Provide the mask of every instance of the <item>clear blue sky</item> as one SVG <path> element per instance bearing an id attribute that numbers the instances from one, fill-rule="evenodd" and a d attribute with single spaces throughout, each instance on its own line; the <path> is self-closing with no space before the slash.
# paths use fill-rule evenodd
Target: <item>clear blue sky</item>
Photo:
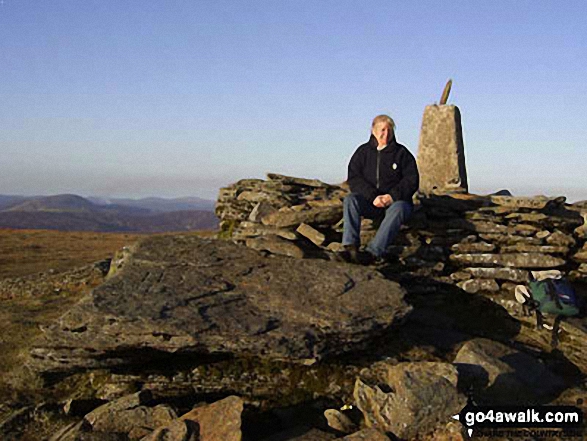
<path id="1" fill-rule="evenodd" d="M 345 180 L 347 163 L 356 146 L 368 139 L 370 119 L 380 113 L 390 113 L 398 123 L 397 138 L 416 155 L 423 108 L 437 101 L 448 77 L 454 81 L 450 102 L 461 108 L 470 188 L 474 192 L 489 192 L 506 188 L 517 194 L 565 194 L 572 200 L 587 199 L 586 161 L 587 141 L 587 5 L 584 0 L 546 1 L 389 1 L 269 0 L 265 1 L 183 0 L 2 0 L 0 4 L 0 194 L 43 194 L 70 193 L 105 196 L 198 196 L 215 198 L 219 187 L 240 179 L 274 172 L 338 182 Z"/>

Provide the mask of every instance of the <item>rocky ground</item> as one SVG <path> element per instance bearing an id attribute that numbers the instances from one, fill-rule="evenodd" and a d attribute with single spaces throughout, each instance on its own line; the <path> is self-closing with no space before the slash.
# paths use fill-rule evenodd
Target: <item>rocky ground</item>
<path id="1" fill-rule="evenodd" d="M 572 278 L 580 295 L 584 297 L 585 253 L 584 207 L 566 204 L 564 198 L 459 195 L 418 198 L 414 217 L 396 241 L 390 262 L 373 268 L 331 261 L 332 252 L 340 249 L 342 199 L 347 189 L 315 181 L 270 174 L 268 181 L 246 180 L 222 190 L 217 207 L 223 240 L 181 235 L 148 238 L 116 255 L 108 269 L 94 265 L 90 271 L 100 282 L 57 320 L 43 325 L 43 333 L 2 381 L 12 388 L 5 392 L 0 417 L 2 439 L 103 440 L 383 440 L 466 440 L 462 424 L 450 418 L 471 401 L 477 404 L 566 404 L 585 408 L 587 360 L 586 322 L 583 316 L 563 322 L 558 349 L 550 347 L 550 332 L 536 327 L 513 300 L 512 287 L 525 281 L 530 271 L 557 268 Z M 362 238 L 367 241 L 377 226 L 365 221 Z M 14 281 L 4 281 L 2 287 L 11 291 Z"/>

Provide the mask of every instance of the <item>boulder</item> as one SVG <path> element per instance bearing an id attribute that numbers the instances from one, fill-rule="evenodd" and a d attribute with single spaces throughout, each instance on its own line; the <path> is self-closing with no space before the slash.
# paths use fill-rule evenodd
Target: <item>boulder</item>
<path id="1" fill-rule="evenodd" d="M 140 441 L 238 441 L 242 440 L 241 425 L 241 416 L 243 409 L 243 401 L 239 397 L 231 396 L 214 403 L 197 407 L 169 423 L 158 428 L 149 435 L 145 437 Z"/>
<path id="2" fill-rule="evenodd" d="M 175 411 L 167 405 L 158 405 L 154 407 L 150 407 L 146 405 L 151 401 L 151 394 L 147 391 L 142 391 L 137 393 L 127 396 L 103 405 L 88 413 L 84 418 L 87 427 L 91 432 L 95 432 L 119 434 L 125 434 L 131 439 L 138 439 L 150 433 L 157 427 L 168 424 L 177 417 Z"/>
<path id="3" fill-rule="evenodd" d="M 233 395 L 226 398 L 211 404 L 195 408 L 189 412 L 181 416 L 180 420 L 193 422 L 199 424 L 199 441 L 241 441 L 242 437 L 241 428 L 241 416 L 243 409 L 243 400 Z"/>
<path id="4" fill-rule="evenodd" d="M 325 240 L 325 235 L 313 228 L 309 225 L 303 223 L 295 230 L 300 234 L 308 239 L 317 246 L 321 246 Z"/>
<path id="5" fill-rule="evenodd" d="M 344 251 L 344 246 L 339 242 L 332 242 L 328 244 L 326 248 L 330 251 L 334 253 L 339 253 L 343 251 Z"/>
<path id="6" fill-rule="evenodd" d="M 386 432 L 391 432 L 398 438 L 407 439 L 432 433 L 438 427 L 446 424 L 452 416 L 460 412 L 466 403 L 466 398 L 458 392 L 456 385 L 457 369 L 449 364 L 435 363 L 401 363 L 395 366 L 378 364 L 374 372 L 362 372 L 361 375 L 367 378 L 381 380 L 370 386 L 358 378 L 355 385 L 354 398 L 357 406 L 363 414 L 367 427 L 373 427 Z"/>
<path id="7" fill-rule="evenodd" d="M 431 372 L 444 378 L 457 388 L 458 380 L 458 372 L 453 365 L 445 362 L 426 361 L 418 362 L 405 362 L 395 365 L 389 361 L 385 360 L 374 363 L 367 368 L 360 370 L 360 378 L 368 383 L 377 384 L 391 384 L 404 374 L 420 376 L 424 377 Z"/>
<path id="8" fill-rule="evenodd" d="M 85 416 L 85 420 L 93 427 L 106 419 L 109 415 L 119 413 L 131 409 L 137 408 L 149 404 L 152 400 L 152 396 L 151 392 L 147 390 L 143 390 L 136 393 L 125 396 L 96 408 Z"/>
<path id="9" fill-rule="evenodd" d="M 356 348 L 391 328 L 411 310 L 404 300 L 405 291 L 396 283 L 385 279 L 381 274 L 368 268 L 320 260 L 299 260 L 293 266 L 291 259 L 277 256 L 268 258 L 254 250 L 225 241 L 178 235 L 148 237 L 138 245 L 119 273 L 87 295 L 39 338 L 34 344 L 30 365 L 40 372 L 68 372 L 86 368 L 103 368 L 128 365 L 144 365 L 152 361 L 163 360 L 172 365 L 176 353 L 182 360 L 190 356 L 194 363 L 211 355 L 235 357 L 251 356 L 274 360 L 307 363 Z"/>
<path id="10" fill-rule="evenodd" d="M 304 251 L 297 245 L 289 241 L 275 235 L 262 236 L 262 237 L 247 239 L 245 244 L 250 248 L 261 251 L 267 251 L 273 254 L 301 259 L 304 257 Z"/>
<path id="11" fill-rule="evenodd" d="M 565 386 L 561 378 L 549 371 L 545 365 L 531 355 L 509 347 L 501 343 L 485 339 L 475 339 L 465 343 L 458 352 L 454 361 L 464 382 L 469 384 L 473 387 L 475 399 L 480 403 L 495 404 L 536 404 L 549 397 L 554 398 Z"/>
<path id="12" fill-rule="evenodd" d="M 358 429 L 355 423 L 346 415 L 339 411 L 335 409 L 328 409 L 324 412 L 324 416 L 327 420 L 328 426 L 340 432 L 345 433 L 353 433 Z"/>

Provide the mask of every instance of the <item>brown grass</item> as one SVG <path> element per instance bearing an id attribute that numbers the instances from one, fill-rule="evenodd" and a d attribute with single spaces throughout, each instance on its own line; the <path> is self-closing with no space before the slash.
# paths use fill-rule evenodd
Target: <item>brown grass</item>
<path id="1" fill-rule="evenodd" d="M 103 275 L 90 264 L 112 257 L 116 251 L 147 236 L 143 234 L 77 232 L 63 232 L 51 230 L 30 230 L 0 229 L 0 291 L 8 289 L 13 295 L 0 296 L 0 382 L 0 403 L 23 404 L 29 388 L 36 389 L 34 384 L 22 386 L 27 380 L 19 368 L 25 363 L 32 341 L 41 333 L 40 328 L 51 324 L 94 287 L 103 282 Z M 204 237 L 212 237 L 215 231 L 181 232 L 184 236 L 192 234 Z M 7 411 L 0 405 L 0 421 Z"/>
<path id="2" fill-rule="evenodd" d="M 0 279 L 11 277 L 18 277 L 51 270 L 59 272 L 101 260 L 112 256 L 115 251 L 126 245 L 131 244 L 144 235 L 116 233 L 72 232 L 63 232 L 51 230 L 32 230 L 0 229 Z"/>

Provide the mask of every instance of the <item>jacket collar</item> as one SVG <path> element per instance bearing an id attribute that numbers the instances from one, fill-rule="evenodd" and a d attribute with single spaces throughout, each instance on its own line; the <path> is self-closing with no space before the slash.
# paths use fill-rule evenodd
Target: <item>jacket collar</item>
<path id="1" fill-rule="evenodd" d="M 372 133 L 368 142 L 368 143 L 372 148 L 376 150 L 378 145 L 378 143 L 376 139 Z M 396 142 L 395 133 L 387 146 L 383 151 L 388 150 L 392 150 L 388 148 L 393 146 L 398 143 Z"/>

